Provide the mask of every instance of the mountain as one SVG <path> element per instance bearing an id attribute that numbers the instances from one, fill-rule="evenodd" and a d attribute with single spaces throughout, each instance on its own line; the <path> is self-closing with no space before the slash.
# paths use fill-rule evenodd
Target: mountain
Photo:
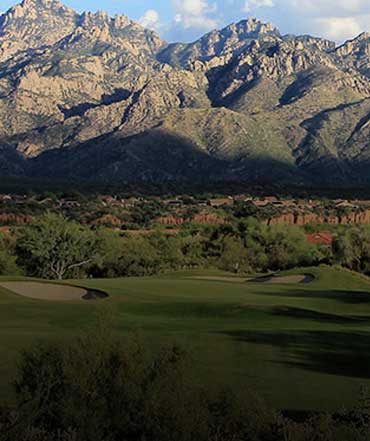
<path id="1" fill-rule="evenodd" d="M 338 47 L 332 41 L 308 36 L 282 35 L 273 25 L 251 18 L 209 33 L 193 43 L 166 44 L 156 32 L 145 29 L 125 16 L 111 17 L 103 12 L 79 14 L 56 0 L 25 0 L 0 16 L 0 175 L 84 179 L 110 182 L 186 180 L 193 181 L 237 180 L 335 186 L 368 186 L 370 182 L 370 34 L 365 33 Z"/>

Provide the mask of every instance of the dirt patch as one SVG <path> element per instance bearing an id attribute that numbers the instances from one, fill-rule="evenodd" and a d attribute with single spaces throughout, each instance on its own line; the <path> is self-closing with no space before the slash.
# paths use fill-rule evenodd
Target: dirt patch
<path id="1" fill-rule="evenodd" d="M 280 276 L 273 275 L 271 276 L 262 277 L 254 279 L 250 279 L 249 282 L 258 283 L 281 284 L 305 284 L 312 283 L 315 279 L 314 275 L 308 274 L 304 274 L 302 275 Z"/>
<path id="2" fill-rule="evenodd" d="M 1 282 L 0 286 L 19 295 L 33 299 L 55 301 L 86 300 L 91 300 L 108 297 L 108 294 L 98 291 L 85 289 L 68 285 L 33 282 L 15 282 Z"/>

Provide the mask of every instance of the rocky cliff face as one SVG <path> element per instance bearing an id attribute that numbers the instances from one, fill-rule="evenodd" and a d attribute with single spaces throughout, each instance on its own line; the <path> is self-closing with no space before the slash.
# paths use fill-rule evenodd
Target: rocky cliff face
<path id="1" fill-rule="evenodd" d="M 370 183 L 368 168 L 370 157 L 369 135 L 370 105 L 370 34 L 363 34 L 339 47 L 327 40 L 305 36 L 284 36 L 272 25 L 252 18 L 210 33 L 193 43 L 167 45 L 155 32 L 145 29 L 125 16 L 110 17 L 104 12 L 79 14 L 56 0 L 25 0 L 0 17 L 0 174 L 108 180 L 202 180 L 231 179 L 288 183 L 366 185 Z"/>

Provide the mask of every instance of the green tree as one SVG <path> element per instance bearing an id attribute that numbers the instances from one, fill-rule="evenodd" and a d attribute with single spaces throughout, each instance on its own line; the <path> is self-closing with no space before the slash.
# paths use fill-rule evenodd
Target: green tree
<path id="1" fill-rule="evenodd" d="M 40 217 L 28 227 L 23 229 L 17 241 L 17 249 L 18 261 L 26 270 L 30 275 L 48 278 L 61 279 L 74 275 L 76 271 L 91 264 L 101 256 L 102 242 L 100 235 L 81 225 L 75 222 L 69 221 L 64 216 L 48 213 Z"/>
<path id="2" fill-rule="evenodd" d="M 370 230 L 366 227 L 351 227 L 344 232 L 344 234 L 340 234 L 334 241 L 332 246 L 334 259 L 336 263 L 355 271 L 370 274 Z"/>
<path id="3" fill-rule="evenodd" d="M 15 275 L 20 273 L 20 270 L 17 265 L 15 257 L 12 255 L 5 249 L 0 248 L 0 275 Z M 1 244 L 0 242 L 0 246 L 1 248 Z"/>
<path id="4" fill-rule="evenodd" d="M 245 272 L 250 270 L 248 254 L 247 250 L 240 239 L 236 239 L 231 237 L 226 237 L 222 242 L 222 246 L 221 255 L 219 261 L 219 267 L 222 269 L 233 272 L 238 273 L 242 271 Z"/>
<path id="5" fill-rule="evenodd" d="M 14 250 L 12 245 L 9 240 L 5 240 L 5 238 L 0 235 L 0 275 L 15 275 L 20 273 L 20 269 L 18 267 L 16 263 L 16 259 L 14 255 Z"/>

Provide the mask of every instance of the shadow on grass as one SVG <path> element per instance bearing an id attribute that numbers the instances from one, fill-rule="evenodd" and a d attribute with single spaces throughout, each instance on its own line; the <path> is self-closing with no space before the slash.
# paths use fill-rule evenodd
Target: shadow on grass
<path id="1" fill-rule="evenodd" d="M 275 292 L 271 291 L 271 292 L 268 291 L 259 293 L 259 295 L 272 297 L 289 298 L 301 298 L 308 299 L 306 298 L 322 299 L 335 300 L 347 304 L 370 304 L 370 292 L 363 291 L 339 290 L 327 291 L 329 290 L 313 290 L 305 289 L 303 290 L 294 290 L 284 291 L 280 290 Z"/>
<path id="2" fill-rule="evenodd" d="M 359 324 L 370 325 L 370 316 L 361 316 L 343 315 L 326 313 L 313 310 L 306 309 L 293 307 L 283 306 L 278 306 L 271 309 L 272 315 L 290 318 L 305 319 L 320 322 L 326 323 L 345 324 Z"/>
<path id="3" fill-rule="evenodd" d="M 370 333 L 366 332 L 347 332 L 313 331 L 281 333 L 245 331 L 232 331 L 223 333 L 231 337 L 236 341 L 274 347 L 281 350 L 281 355 L 275 360 L 271 361 L 289 367 L 299 368 L 304 370 L 340 376 L 370 379 Z"/>

